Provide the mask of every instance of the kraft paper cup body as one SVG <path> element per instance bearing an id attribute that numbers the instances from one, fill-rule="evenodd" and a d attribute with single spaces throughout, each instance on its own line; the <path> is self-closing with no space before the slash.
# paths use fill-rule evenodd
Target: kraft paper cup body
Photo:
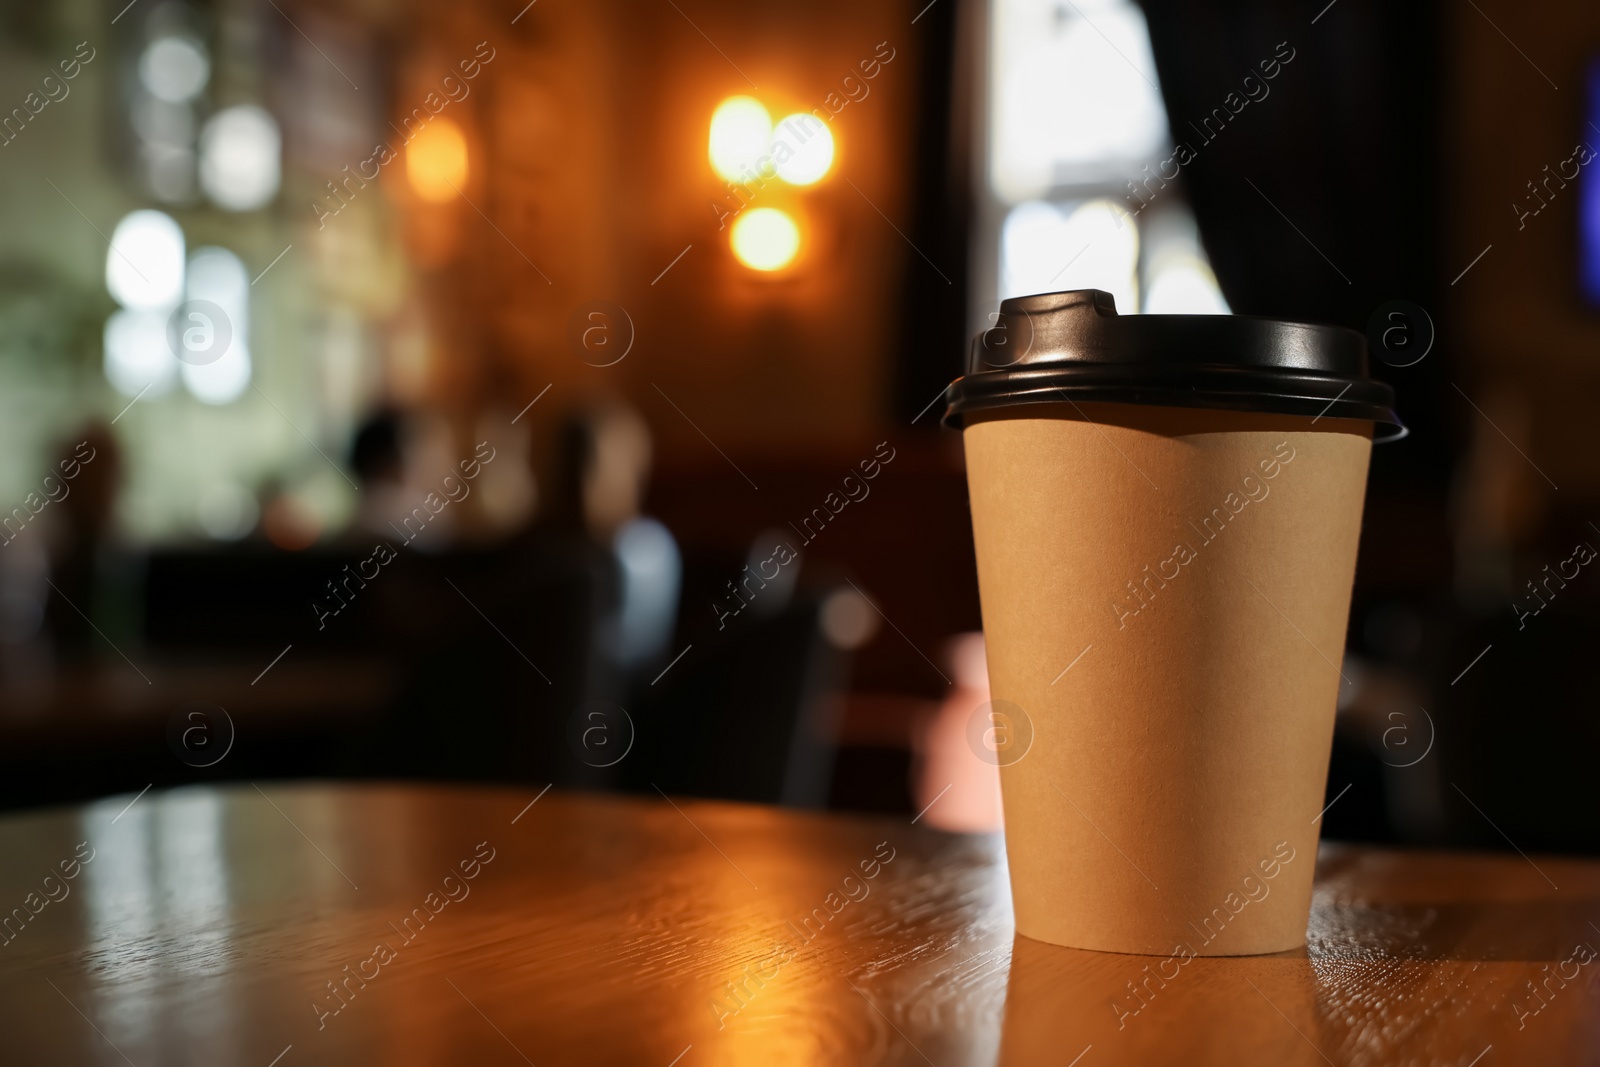
<path id="1" fill-rule="evenodd" d="M 1371 422 L 1118 404 L 1019 406 L 968 420 L 964 437 L 1017 932 L 1028 937 L 1071 947 L 1176 957 L 1270 953 L 1304 945 L 1371 443 Z"/>

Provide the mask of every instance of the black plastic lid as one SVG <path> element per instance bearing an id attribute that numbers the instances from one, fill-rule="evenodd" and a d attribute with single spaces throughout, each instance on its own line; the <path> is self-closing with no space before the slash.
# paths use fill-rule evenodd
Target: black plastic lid
<path id="1" fill-rule="evenodd" d="M 1391 386 L 1368 377 L 1368 348 L 1362 334 L 1345 328 L 1240 316 L 1202 315 L 1117 315 L 1112 294 L 1092 289 L 1032 295 L 1002 301 L 995 326 L 974 338 L 968 373 L 948 386 L 944 425 L 961 427 L 967 413 L 1017 405 L 1093 401 L 1232 410 L 1373 421 L 1377 441 L 1396 440 L 1408 433 L 1393 409 L 1395 397 Z"/>

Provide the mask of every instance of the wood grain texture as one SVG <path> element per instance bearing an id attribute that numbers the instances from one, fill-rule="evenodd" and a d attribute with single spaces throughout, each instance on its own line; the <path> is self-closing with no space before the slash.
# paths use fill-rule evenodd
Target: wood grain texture
<path id="1" fill-rule="evenodd" d="M 1015 939 L 999 838 L 949 835 L 894 819 L 829 816 L 698 801 L 587 796 L 530 790 L 270 785 L 185 789 L 0 820 L 0 917 L 11 915 L 0 949 L 0 1062 L 24 1064 L 592 1064 L 1021 1064 L 1600 1064 L 1600 962 L 1576 962 L 1600 943 L 1600 863 L 1535 856 L 1420 853 L 1324 846 L 1307 949 L 1265 957 L 1185 960 L 1093 953 Z"/>

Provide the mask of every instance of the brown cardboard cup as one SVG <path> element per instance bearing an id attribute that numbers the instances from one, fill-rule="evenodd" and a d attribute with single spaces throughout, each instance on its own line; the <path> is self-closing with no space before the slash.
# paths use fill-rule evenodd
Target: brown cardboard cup
<path id="1" fill-rule="evenodd" d="M 964 439 L 993 702 L 1013 718 L 998 737 L 1007 848 L 1018 933 L 1070 947 L 1179 957 L 1269 953 L 1304 944 L 1318 838 L 1373 427 L 1368 420 L 1111 403 L 1061 402 L 974 411 L 965 420 Z"/>

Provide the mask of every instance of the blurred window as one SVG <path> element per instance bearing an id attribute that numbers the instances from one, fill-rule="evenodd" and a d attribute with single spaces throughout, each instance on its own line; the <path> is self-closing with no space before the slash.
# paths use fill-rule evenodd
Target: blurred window
<path id="1" fill-rule="evenodd" d="M 1130 0 L 997 0 L 992 8 L 987 175 L 987 196 L 992 242 L 980 253 L 994 262 L 995 299 L 1064 289 L 1097 288 L 1114 294 L 1119 313 L 1224 313 L 1228 311 L 1176 181 L 1144 183 L 1165 162 L 1170 176 L 1172 145 L 1144 15 Z"/>

